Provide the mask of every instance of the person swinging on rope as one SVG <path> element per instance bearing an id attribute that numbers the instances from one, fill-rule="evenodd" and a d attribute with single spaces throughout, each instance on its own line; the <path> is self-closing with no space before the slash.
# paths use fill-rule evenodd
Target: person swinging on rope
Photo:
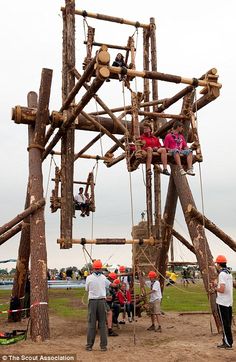
<path id="1" fill-rule="evenodd" d="M 146 151 L 147 155 L 146 156 L 146 171 L 148 175 L 151 175 L 151 167 L 153 152 L 154 151 L 161 155 L 161 160 L 163 165 L 163 169 L 162 173 L 169 176 L 170 174 L 168 170 L 167 169 L 167 154 L 166 150 L 160 143 L 159 139 L 153 135 L 152 130 L 152 126 L 150 122 L 146 121 L 145 121 L 143 125 L 143 133 L 140 137 L 141 141 L 143 142 L 143 146 L 142 149 Z"/>

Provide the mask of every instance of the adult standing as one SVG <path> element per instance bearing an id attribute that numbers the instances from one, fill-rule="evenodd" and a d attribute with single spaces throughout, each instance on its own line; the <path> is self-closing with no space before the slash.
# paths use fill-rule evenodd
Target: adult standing
<path id="1" fill-rule="evenodd" d="M 232 325 L 232 316 L 233 294 L 233 282 L 232 275 L 227 267 L 227 261 L 226 257 L 222 255 L 218 255 L 216 259 L 217 269 L 219 273 L 218 278 L 218 283 L 215 288 L 217 295 L 216 301 L 218 310 L 222 324 L 223 332 L 223 337 L 222 341 L 223 343 L 217 346 L 218 348 L 231 349 L 233 344 L 233 339 L 231 327 Z"/>
<path id="2" fill-rule="evenodd" d="M 98 324 L 100 333 L 100 345 L 101 351 L 107 351 L 107 339 L 106 316 L 106 288 L 109 288 L 110 282 L 102 273 L 102 262 L 99 260 L 95 260 L 93 263 L 93 273 L 86 278 L 85 290 L 88 291 L 88 301 L 89 299 L 88 308 L 88 322 L 87 341 L 86 350 L 91 352 L 95 341 L 96 334 L 97 320 Z"/>

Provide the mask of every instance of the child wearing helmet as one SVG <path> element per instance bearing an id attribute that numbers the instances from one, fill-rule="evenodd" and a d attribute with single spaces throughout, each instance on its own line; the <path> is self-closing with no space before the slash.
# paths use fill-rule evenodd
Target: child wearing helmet
<path id="1" fill-rule="evenodd" d="M 160 283 L 157 279 L 157 274 L 155 271 L 151 271 L 147 274 L 150 280 L 149 284 L 151 291 L 147 294 L 150 294 L 149 307 L 151 316 L 151 320 L 152 324 L 151 325 L 147 330 L 150 331 L 154 330 L 156 332 L 161 332 L 160 317 L 161 312 L 160 307 L 162 296 L 160 285 Z"/>

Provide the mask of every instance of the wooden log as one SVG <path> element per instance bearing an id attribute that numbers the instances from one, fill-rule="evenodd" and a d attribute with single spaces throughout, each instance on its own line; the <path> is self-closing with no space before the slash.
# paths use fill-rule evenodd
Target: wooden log
<path id="1" fill-rule="evenodd" d="M 147 218 L 147 222 L 148 238 L 153 237 L 153 232 L 152 228 L 153 222 L 153 216 L 152 197 L 152 181 L 150 173 L 147 172 L 147 168 L 146 171 L 146 206 L 147 214 L 146 212 Z"/>
<path id="2" fill-rule="evenodd" d="M 185 120 L 186 118 L 186 117 L 182 115 L 170 114 L 163 113 L 151 112 L 139 111 L 138 114 L 141 115 L 147 116 L 151 118 L 155 118 L 154 119 L 158 117 L 159 118 L 169 118 L 181 120 Z"/>
<path id="3" fill-rule="evenodd" d="M 172 235 L 176 237 L 185 247 L 193 253 L 196 254 L 194 247 L 180 234 L 174 229 L 172 227 Z"/>
<path id="4" fill-rule="evenodd" d="M 187 207 L 186 212 L 186 216 L 191 220 L 195 220 L 209 230 L 226 244 L 233 250 L 236 251 L 236 241 L 234 240 L 218 227 L 210 220 L 198 211 L 194 205 L 189 204 Z"/>
<path id="5" fill-rule="evenodd" d="M 71 242 L 73 244 L 79 244 L 83 245 L 87 244 L 106 245 L 114 245 L 133 244 L 138 244 L 142 245 L 145 244 L 150 245 L 154 245 L 158 243 L 158 241 L 153 239 L 154 238 L 146 239 L 138 239 L 128 240 L 120 238 L 109 238 L 89 239 L 82 238 L 80 239 L 72 239 Z M 62 243 L 65 241 L 62 239 L 57 239 L 57 243 L 61 244 Z"/>
<path id="6" fill-rule="evenodd" d="M 124 153 L 119 156 L 115 158 L 114 158 L 110 161 L 105 161 L 105 163 L 108 168 L 113 166 L 124 159 L 126 157 L 126 153 Z"/>
<path id="7" fill-rule="evenodd" d="M 107 15 L 96 13 L 87 12 L 86 10 L 75 10 L 75 14 L 78 15 L 80 15 L 84 17 L 89 17 L 94 18 L 100 20 L 112 22 L 134 26 L 137 28 L 141 27 L 142 28 L 149 28 L 149 24 L 139 23 L 141 22 L 136 21 L 136 22 L 117 17 Z M 63 11 L 64 9 L 62 6 L 61 10 Z"/>
<path id="8" fill-rule="evenodd" d="M 124 46 L 109 44 L 105 43 L 105 45 L 108 46 L 106 47 L 111 49 L 126 50 L 126 51 L 129 50 L 131 49 L 127 46 Z M 104 43 L 94 42 L 93 40 L 92 45 L 95 46 L 100 46 L 104 45 Z M 84 45 L 85 43 L 87 46 L 88 42 L 89 41 L 84 41 Z"/>
<path id="9" fill-rule="evenodd" d="M 221 89 L 222 85 L 222 84 L 214 82 L 210 82 L 206 80 L 198 80 L 195 78 L 188 78 L 180 76 L 164 73 L 162 73 L 154 71 L 139 71 L 131 69 L 127 69 L 127 70 L 126 74 L 131 77 L 137 77 L 153 79 L 160 80 L 173 83 L 180 83 L 187 84 L 195 86 L 196 82 L 198 86 L 209 86 Z M 123 70 L 121 67 L 119 67 L 109 66 L 108 68 L 112 75 L 113 74 L 122 74 Z"/>
<path id="10" fill-rule="evenodd" d="M 25 283 L 26 285 L 27 276 L 29 268 L 30 248 L 30 214 L 23 219 L 23 225 L 19 245 L 18 252 L 18 256 L 16 266 L 16 271 L 14 276 L 12 292 L 12 298 L 18 298 L 20 301 L 20 308 L 24 307 Z M 37 93 L 33 92 L 29 92 L 27 96 L 27 106 L 37 110 Z M 34 123 L 28 126 L 28 146 L 33 143 L 34 129 Z M 28 183 L 26 192 L 25 205 L 26 210 L 30 205 L 30 183 L 28 178 Z M 22 313 L 18 312 L 15 316 L 11 313 L 7 316 L 9 321 L 16 320 L 21 320 Z M 9 308 L 11 310 L 11 304 Z"/>
<path id="11" fill-rule="evenodd" d="M 174 166 L 171 166 L 171 175 L 169 181 L 166 199 L 164 209 L 163 218 L 162 231 L 161 235 L 162 235 L 161 243 L 158 245 L 157 250 L 156 267 L 160 274 L 160 282 L 162 291 L 164 288 L 166 271 L 167 269 L 168 257 L 168 253 L 170 245 L 172 232 L 175 216 L 178 197 L 173 177 L 172 175 Z"/>
<path id="12" fill-rule="evenodd" d="M 66 124 L 67 120 L 73 117 L 73 109 L 68 107 L 74 100 L 75 95 L 94 70 L 96 59 L 93 60 L 84 73 L 84 77 L 75 86 L 75 79 L 74 75 L 71 71 L 75 66 L 75 17 L 74 13 L 75 5 L 75 1 L 68 0 L 65 11 L 63 14 L 63 40 L 62 63 L 62 99 L 63 105 L 61 109 L 64 116 L 64 122 L 62 126 Z M 66 249 L 73 247 L 69 242 L 72 237 L 73 204 L 74 200 L 73 191 L 74 165 L 74 131 L 73 120 L 63 133 L 61 139 L 61 170 L 60 174 L 61 184 L 61 200 L 60 223 L 60 237 L 67 241 L 62 247 Z"/>
<path id="13" fill-rule="evenodd" d="M 143 69 L 148 71 L 149 69 L 149 61 L 150 63 L 149 56 L 149 48 L 150 33 L 149 29 L 145 28 L 144 30 L 143 28 Z M 144 77 L 143 84 L 143 89 L 144 99 L 144 103 L 149 103 L 150 99 L 150 91 L 149 80 L 145 78 Z M 150 107 L 151 106 L 147 105 L 143 107 L 145 112 L 149 112 L 150 111 Z M 141 108 L 141 103 L 140 106 Z"/>
<path id="14" fill-rule="evenodd" d="M 177 166 L 172 166 L 176 169 L 172 171 L 174 180 L 183 211 L 188 228 L 189 232 L 196 254 L 197 259 L 203 280 L 206 291 L 208 296 L 211 307 L 212 312 L 216 323 L 217 329 L 220 330 L 221 324 L 217 310 L 216 305 L 216 295 L 209 293 L 210 285 L 208 284 L 214 282 L 217 278 L 217 274 L 214 262 L 209 247 L 205 234 L 204 229 L 199 223 L 196 219 L 189 219 L 186 213 L 189 208 L 189 205 L 192 205 L 195 209 L 195 203 L 190 189 L 186 177 L 180 175 L 179 170 Z"/>
<path id="15" fill-rule="evenodd" d="M 32 307 L 30 311 L 31 317 L 31 337 L 33 341 L 38 342 L 43 341 L 49 338 L 50 334 L 49 330 L 48 301 L 47 270 L 47 259 L 45 233 L 44 208 L 39 208 L 31 217 L 30 223 L 31 249 L 31 271 L 30 280 L 31 284 L 30 299 Z M 52 70 L 44 69 L 42 71 L 38 105 L 35 126 L 33 142 L 29 147 L 29 171 L 30 199 L 32 203 L 43 198 L 43 186 L 42 163 L 42 154 L 44 146 L 45 129 L 46 129 L 45 115 L 49 105 L 50 93 L 52 77 Z M 37 304 L 43 302 L 47 304 Z"/>
<path id="16" fill-rule="evenodd" d="M 212 87 L 207 94 L 204 95 L 195 102 L 192 107 L 193 112 L 197 111 L 195 110 L 199 110 L 202 108 L 206 105 L 215 100 L 220 94 L 220 92 L 218 88 L 214 87 Z"/>
<path id="17" fill-rule="evenodd" d="M 24 219 L 28 216 L 44 206 L 45 204 L 45 199 L 42 198 L 42 199 L 38 201 L 34 201 L 30 206 L 21 213 L 17 215 L 17 216 L 7 223 L 0 227 L 0 235 L 4 234 L 6 232 L 12 228 L 14 226 Z"/>
<path id="18" fill-rule="evenodd" d="M 23 222 L 20 223 L 16 225 L 16 226 L 12 228 L 7 232 L 0 236 L 0 245 L 1 245 L 11 238 L 12 237 L 22 230 Z"/>

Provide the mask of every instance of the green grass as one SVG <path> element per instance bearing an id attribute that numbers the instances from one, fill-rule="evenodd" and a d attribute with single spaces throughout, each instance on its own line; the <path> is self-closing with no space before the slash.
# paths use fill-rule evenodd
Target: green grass
<path id="1" fill-rule="evenodd" d="M 162 306 L 163 311 L 184 312 L 197 311 L 210 312 L 210 307 L 205 290 L 201 281 L 196 284 L 191 284 L 186 288 L 179 284 L 175 288 L 175 286 L 166 287 L 164 291 Z M 85 319 L 87 314 L 87 294 L 83 288 L 79 289 L 70 290 L 54 289 L 49 289 L 49 310 L 50 314 L 55 314 L 61 317 L 68 318 L 72 318 Z M 0 306 L 0 310 L 6 310 L 9 305 L 8 301 L 10 300 L 11 290 L 2 290 L 0 293 L 0 305 L 3 301 L 8 303 L 7 305 Z M 233 308 L 235 314 L 236 312 L 236 293 L 234 288 L 234 306 Z M 0 315 L 1 316 L 7 316 L 4 314 Z"/>

